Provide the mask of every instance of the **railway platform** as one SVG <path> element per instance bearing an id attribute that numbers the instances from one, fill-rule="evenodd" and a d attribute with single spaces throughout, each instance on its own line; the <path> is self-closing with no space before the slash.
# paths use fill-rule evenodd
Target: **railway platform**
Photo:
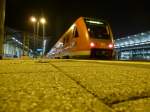
<path id="1" fill-rule="evenodd" d="M 71 59 L 65 60 L 60 59 L 58 60 L 53 59 L 51 60 L 0 60 L 0 112 L 149 112 L 150 110 L 150 68 L 150 62 L 139 62 L 117 61 L 88 60 L 75 60 Z"/>

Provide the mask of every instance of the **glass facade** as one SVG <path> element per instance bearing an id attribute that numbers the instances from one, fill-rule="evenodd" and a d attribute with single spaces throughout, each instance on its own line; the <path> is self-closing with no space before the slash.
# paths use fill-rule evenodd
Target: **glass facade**
<path id="1" fill-rule="evenodd" d="M 118 39 L 115 40 L 115 44 L 116 58 L 120 60 L 150 60 L 150 31 L 143 33 L 141 33 L 134 35 L 129 36 Z"/>

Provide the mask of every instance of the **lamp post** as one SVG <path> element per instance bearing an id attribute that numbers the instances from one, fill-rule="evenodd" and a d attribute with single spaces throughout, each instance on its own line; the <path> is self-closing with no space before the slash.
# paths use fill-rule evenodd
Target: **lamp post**
<path id="1" fill-rule="evenodd" d="M 45 47 L 45 39 L 44 41 L 45 37 L 44 39 L 45 33 L 45 27 L 46 19 L 45 18 L 41 18 L 40 21 L 43 27 L 43 40 L 42 49 L 43 47 L 42 53 L 42 57 L 44 57 Z"/>
<path id="2" fill-rule="evenodd" d="M 46 19 L 43 17 L 37 20 L 36 18 L 32 16 L 31 19 L 30 19 L 33 24 L 34 30 L 34 53 L 36 52 L 36 48 L 35 44 L 36 46 L 36 41 L 35 37 L 37 36 L 38 39 L 39 27 L 40 22 L 41 23 L 43 27 L 43 33 L 42 46 L 43 50 L 42 51 L 42 58 L 44 56 L 45 48 L 45 43 L 44 45 L 45 41 L 44 43 L 45 29 Z M 35 34 L 36 34 L 36 35 L 35 36 Z M 38 43 L 37 42 L 37 44 L 38 44 Z"/>
<path id="3" fill-rule="evenodd" d="M 33 15 L 30 19 L 33 24 L 33 32 L 34 40 L 33 45 L 34 43 L 33 47 L 34 45 L 33 50 L 34 55 L 33 53 L 34 56 L 35 54 L 35 48 L 36 50 L 35 46 L 35 42 L 36 44 L 35 39 L 36 35 L 35 37 L 36 33 L 35 35 L 36 31 L 36 24 L 37 20 Z"/>
<path id="4" fill-rule="evenodd" d="M 0 0 L 0 61 L 3 57 L 4 52 L 3 54 L 4 51 L 3 45 L 4 37 L 4 29 L 5 15 L 5 10 L 6 0 Z"/>

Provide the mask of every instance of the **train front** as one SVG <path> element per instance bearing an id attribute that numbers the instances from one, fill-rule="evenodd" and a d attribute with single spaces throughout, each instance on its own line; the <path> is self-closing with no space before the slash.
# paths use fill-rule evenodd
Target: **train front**
<path id="1" fill-rule="evenodd" d="M 111 29 L 108 23 L 104 21 L 97 20 L 85 19 L 85 24 L 86 22 L 87 29 L 89 36 L 89 45 L 91 50 L 89 51 L 91 51 L 90 56 L 93 58 L 108 59 L 112 59 L 113 57 L 114 45 L 113 41 L 113 37 Z"/>

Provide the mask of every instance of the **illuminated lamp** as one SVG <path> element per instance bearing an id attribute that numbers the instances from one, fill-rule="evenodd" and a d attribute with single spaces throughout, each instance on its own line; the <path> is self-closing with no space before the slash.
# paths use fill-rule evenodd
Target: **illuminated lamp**
<path id="1" fill-rule="evenodd" d="M 109 44 L 108 46 L 109 48 L 113 48 L 113 44 Z"/>
<path id="2" fill-rule="evenodd" d="M 92 41 L 90 44 L 90 47 L 95 47 L 95 45 Z"/>

